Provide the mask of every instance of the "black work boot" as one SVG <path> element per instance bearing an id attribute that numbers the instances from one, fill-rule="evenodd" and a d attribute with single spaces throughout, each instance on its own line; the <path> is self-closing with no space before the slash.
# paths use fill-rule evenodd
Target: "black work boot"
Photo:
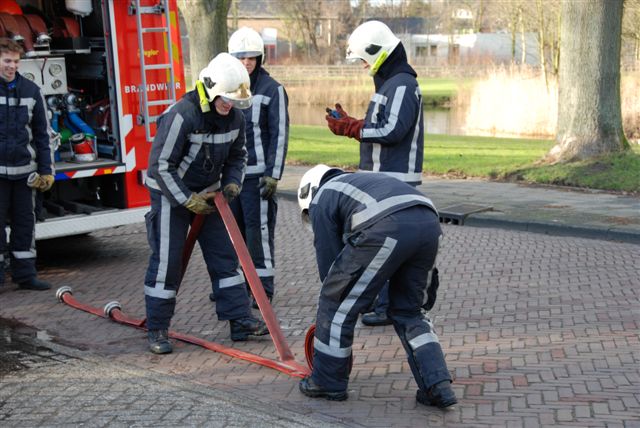
<path id="1" fill-rule="evenodd" d="M 40 280 L 35 277 L 28 280 L 18 283 L 19 288 L 29 290 L 39 290 L 37 291 L 47 290 L 51 288 L 51 284 L 45 281 Z"/>
<path id="2" fill-rule="evenodd" d="M 453 405 L 457 403 L 457 400 L 455 394 L 450 385 L 452 383 L 448 380 L 445 380 L 433 385 L 428 392 L 419 389 L 416 394 L 416 399 L 420 404 L 435 406 L 439 408 L 445 408 Z"/>
<path id="3" fill-rule="evenodd" d="M 150 352 L 157 354 L 166 354 L 172 352 L 172 346 L 168 338 L 168 329 L 163 329 L 161 330 L 148 330 L 148 336 L 149 348 Z"/>
<path id="4" fill-rule="evenodd" d="M 342 391 L 329 391 L 324 389 L 311 380 L 311 376 L 305 376 L 299 383 L 300 392 L 309 397 L 316 398 L 324 398 L 331 401 L 345 401 L 348 397 L 348 393 L 346 390 Z"/>
<path id="5" fill-rule="evenodd" d="M 236 341 L 246 341 L 251 336 L 260 336 L 269 334 L 268 328 L 264 322 L 252 317 L 246 317 L 229 321 L 230 324 L 231 340 Z"/>
<path id="6" fill-rule="evenodd" d="M 378 326 L 391 325 L 392 323 L 391 319 L 385 313 L 381 313 L 371 312 L 363 315 L 361 319 L 363 324 L 367 326 Z"/>

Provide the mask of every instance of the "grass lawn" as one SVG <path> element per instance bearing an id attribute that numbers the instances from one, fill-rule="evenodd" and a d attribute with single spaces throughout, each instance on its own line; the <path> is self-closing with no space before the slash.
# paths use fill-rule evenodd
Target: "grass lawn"
<path id="1" fill-rule="evenodd" d="M 640 192 L 640 148 L 636 145 L 633 150 L 627 153 L 584 162 L 561 165 L 538 165 L 534 164 L 555 144 L 550 140 L 523 139 L 466 136 L 433 135 L 426 135 L 423 171 L 429 174 L 454 177 L 477 177 L 493 179 L 563 185 L 617 191 Z M 359 160 L 359 143 L 353 139 L 335 136 L 324 126 L 291 125 L 288 157 L 288 163 L 313 165 L 320 163 L 352 169 L 356 168 Z"/>
<path id="2" fill-rule="evenodd" d="M 445 78 L 441 77 L 437 78 L 420 78 L 419 76 L 418 81 L 423 97 L 425 104 L 435 106 L 442 105 L 448 103 L 456 94 L 461 87 L 465 87 L 471 85 L 473 81 L 472 79 L 467 79 Z"/>

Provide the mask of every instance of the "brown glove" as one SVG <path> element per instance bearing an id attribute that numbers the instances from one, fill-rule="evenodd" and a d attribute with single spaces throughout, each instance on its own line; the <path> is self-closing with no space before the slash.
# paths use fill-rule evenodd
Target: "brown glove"
<path id="1" fill-rule="evenodd" d="M 209 200 L 211 200 L 213 194 L 209 193 L 204 196 L 193 192 L 187 201 L 184 206 L 189 210 L 197 214 L 201 214 L 206 215 L 215 212 L 215 207 L 209 204 Z"/>
<path id="2" fill-rule="evenodd" d="M 223 195 L 227 201 L 229 203 L 230 203 L 238 196 L 240 192 L 240 188 L 237 184 L 233 183 L 228 183 L 230 184 L 225 185 L 222 191 Z"/>
<path id="3" fill-rule="evenodd" d="M 260 195 L 262 199 L 270 199 L 276 192 L 278 181 L 274 177 L 265 176 L 260 178 L 259 183 L 259 187 L 261 191 Z"/>
<path id="4" fill-rule="evenodd" d="M 342 108 L 340 104 L 335 104 L 335 111 L 339 117 L 337 118 L 331 114 L 327 114 L 326 119 L 330 130 L 336 135 L 343 136 L 347 136 L 351 138 L 354 138 L 360 141 L 361 137 L 360 138 L 361 131 L 364 125 L 364 120 L 360 119 L 360 120 L 354 118 L 348 115 L 346 111 Z"/>

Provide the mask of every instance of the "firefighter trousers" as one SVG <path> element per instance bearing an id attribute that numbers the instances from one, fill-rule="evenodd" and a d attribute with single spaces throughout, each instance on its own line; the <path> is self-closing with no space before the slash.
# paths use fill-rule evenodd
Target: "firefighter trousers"
<path id="1" fill-rule="evenodd" d="M 11 260 L 11 270 L 13 283 L 21 283 L 36 277 L 35 216 L 34 211 L 36 191 L 27 186 L 27 178 L 15 180 L 0 178 L 0 284 L 4 283 L 4 270 L 5 256 L 9 256 Z M 6 226 L 10 223 L 9 244 L 7 248 Z"/>
<path id="2" fill-rule="evenodd" d="M 323 283 L 317 315 L 314 348 L 313 381 L 328 391 L 342 391 L 347 389 L 354 331 L 358 315 L 362 310 L 370 305 L 386 281 L 389 280 L 389 315 L 406 352 L 411 370 L 419 388 L 425 390 L 442 380 L 451 380 L 440 344 L 431 322 L 424 315 L 421 308 L 427 283 L 428 272 L 435 263 L 441 231 L 438 216 L 427 207 L 416 206 L 399 211 L 384 218 L 368 228 L 351 236 L 329 271 Z"/>
<path id="3" fill-rule="evenodd" d="M 272 297 L 274 293 L 274 241 L 277 211 L 277 200 L 275 195 L 267 200 L 260 198 L 259 177 L 250 177 L 244 179 L 242 190 L 238 198 L 233 201 L 231 205 L 236 220 L 245 240 L 249 252 L 267 296 Z"/>
<path id="4" fill-rule="evenodd" d="M 151 251 L 148 267 L 145 278 L 145 298 L 147 318 L 147 327 L 151 330 L 168 328 L 175 309 L 177 295 L 182 277 L 182 255 L 189 227 L 195 215 L 182 206 L 173 207 L 165 196 L 156 192 L 151 192 L 151 210 L 146 215 L 147 236 Z M 218 212 L 206 216 L 198 240 L 216 297 L 216 311 L 219 320 L 233 320 L 252 315 L 244 276 L 238 266 L 238 260 L 222 220 Z"/>

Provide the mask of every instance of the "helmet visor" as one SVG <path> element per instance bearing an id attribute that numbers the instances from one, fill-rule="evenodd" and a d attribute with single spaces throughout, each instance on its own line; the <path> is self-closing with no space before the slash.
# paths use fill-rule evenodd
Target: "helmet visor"
<path id="1" fill-rule="evenodd" d="M 224 103 L 233 105 L 235 107 L 242 109 L 246 109 L 250 107 L 251 107 L 252 103 L 251 98 L 243 99 L 238 99 L 222 95 L 220 97 Z"/>
<path id="2" fill-rule="evenodd" d="M 261 51 L 255 50 L 249 50 L 245 51 L 240 51 L 231 53 L 233 56 L 239 59 L 248 58 L 254 58 L 263 55 Z"/>
<path id="3" fill-rule="evenodd" d="M 220 95 L 224 102 L 232 104 L 236 107 L 241 109 L 245 109 L 251 107 L 252 103 L 252 96 L 247 84 L 243 83 L 236 91 L 231 92 L 227 92 Z"/>

